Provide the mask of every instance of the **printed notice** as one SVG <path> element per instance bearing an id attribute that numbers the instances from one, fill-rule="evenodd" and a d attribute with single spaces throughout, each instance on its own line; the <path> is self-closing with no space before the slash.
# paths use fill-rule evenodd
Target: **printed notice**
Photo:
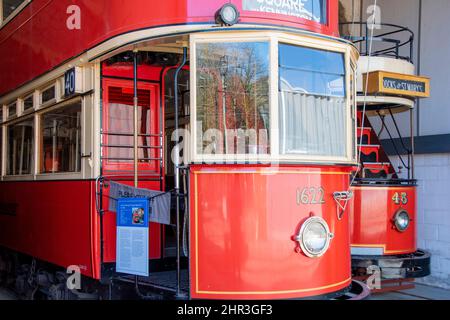
<path id="1" fill-rule="evenodd" d="M 149 242 L 148 213 L 149 203 L 148 199 L 132 198 L 118 199 L 117 212 L 117 224 L 116 263 L 116 271 L 122 273 L 144 276 L 149 276 Z"/>

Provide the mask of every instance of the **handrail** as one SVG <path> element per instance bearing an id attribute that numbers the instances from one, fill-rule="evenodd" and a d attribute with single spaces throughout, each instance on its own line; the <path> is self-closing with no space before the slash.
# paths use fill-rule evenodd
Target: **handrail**
<path id="1" fill-rule="evenodd" d="M 353 42 L 355 44 L 364 44 L 365 52 L 361 47 L 361 55 L 366 56 L 369 54 L 369 46 L 370 40 L 377 41 L 385 44 L 389 44 L 389 46 L 371 53 L 371 56 L 376 56 L 393 57 L 396 59 L 408 60 L 407 61 L 413 63 L 414 36 L 414 32 L 408 28 L 394 24 L 384 23 L 379 24 L 382 28 L 381 30 L 389 28 L 394 28 L 394 30 L 385 32 L 379 34 L 373 35 L 373 39 L 370 39 L 372 33 L 367 22 L 346 22 L 339 25 L 358 25 L 364 27 L 364 35 L 359 36 L 343 35 L 342 37 Z M 409 44 L 409 56 L 400 56 L 400 48 L 407 46 Z M 409 34 L 408 40 L 402 40 L 405 34 L 407 37 Z M 396 37 L 388 37 L 388 36 L 396 35 Z"/>
<path id="2" fill-rule="evenodd" d="M 408 178 L 412 177 L 411 176 L 411 164 L 412 150 L 408 149 L 405 145 L 403 141 L 403 138 L 400 131 L 391 109 L 389 109 L 389 111 L 398 135 L 400 139 L 402 148 L 407 152 L 408 158 L 408 164 L 405 163 L 405 161 L 402 156 L 398 149 L 393 137 L 388 127 L 386 126 L 384 116 L 381 115 L 379 111 L 377 111 L 377 113 L 381 121 L 382 125 L 382 130 L 385 129 L 387 133 L 395 151 L 395 152 L 405 168 L 408 170 Z"/>

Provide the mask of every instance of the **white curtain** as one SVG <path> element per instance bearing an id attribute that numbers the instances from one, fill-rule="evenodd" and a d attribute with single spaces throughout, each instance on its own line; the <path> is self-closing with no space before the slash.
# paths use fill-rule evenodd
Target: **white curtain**
<path id="1" fill-rule="evenodd" d="M 290 91 L 282 90 L 280 93 L 280 111 L 279 115 L 280 123 L 280 154 L 298 154 L 324 156 L 342 157 L 346 156 L 346 109 L 345 98 L 328 96 L 312 95 L 297 91 Z"/>

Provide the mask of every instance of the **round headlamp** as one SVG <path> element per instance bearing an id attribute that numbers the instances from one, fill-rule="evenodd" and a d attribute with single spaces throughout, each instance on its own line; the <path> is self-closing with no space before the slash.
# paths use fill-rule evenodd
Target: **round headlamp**
<path id="1" fill-rule="evenodd" d="M 407 211 L 402 209 L 403 210 L 399 210 L 395 215 L 394 220 L 395 227 L 396 227 L 398 231 L 403 232 L 407 230 L 410 224 L 411 219 Z"/>
<path id="2" fill-rule="evenodd" d="M 216 14 L 216 23 L 224 25 L 231 26 L 237 23 L 239 19 L 240 14 L 238 10 L 235 5 L 228 3 L 227 2 Z"/>
<path id="3" fill-rule="evenodd" d="M 325 254 L 329 247 L 331 240 L 334 236 L 330 231 L 328 225 L 325 220 L 319 217 L 311 217 L 306 220 L 302 226 L 295 240 L 298 241 L 301 248 L 305 255 L 312 258 L 319 257 Z"/>

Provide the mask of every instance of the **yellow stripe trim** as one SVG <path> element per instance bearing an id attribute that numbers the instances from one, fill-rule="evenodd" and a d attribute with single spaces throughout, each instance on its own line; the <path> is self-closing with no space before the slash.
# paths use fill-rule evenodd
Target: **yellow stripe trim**
<path id="1" fill-rule="evenodd" d="M 274 291 L 207 291 L 197 290 L 196 293 L 203 294 L 213 294 L 234 295 L 248 295 L 252 294 L 254 295 L 275 294 L 280 294 L 301 293 L 315 291 L 323 290 L 339 286 L 351 281 L 351 277 L 341 282 L 325 286 L 313 288 L 303 289 L 292 290 Z"/>

